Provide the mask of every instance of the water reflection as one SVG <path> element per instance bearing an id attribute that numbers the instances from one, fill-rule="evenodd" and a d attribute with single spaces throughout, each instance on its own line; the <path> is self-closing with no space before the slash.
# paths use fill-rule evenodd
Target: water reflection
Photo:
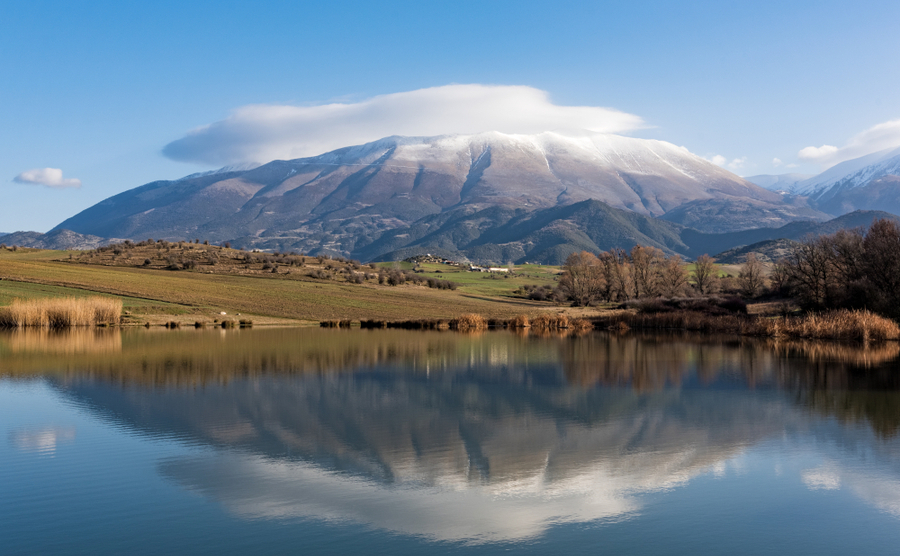
<path id="1" fill-rule="evenodd" d="M 158 473 L 246 518 L 348 520 L 387 530 L 442 540 L 481 542 L 533 538 L 554 524 L 627 519 L 642 514 L 646 494 L 684 487 L 700 475 L 725 473 L 755 447 L 789 438 L 796 444 L 809 445 L 825 461 L 799 471 L 797 479 L 813 492 L 847 489 L 876 508 L 900 517 L 900 416 L 896 367 L 899 351 L 894 344 L 874 348 L 675 336 L 588 334 L 576 337 L 395 331 L 255 330 L 241 331 L 123 332 L 120 350 L 70 353 L 12 349 L 13 339 L 0 336 L 1 370 L 6 375 L 47 377 L 62 395 L 106 419 L 148 436 L 212 447 L 211 451 L 162 459 Z"/>
<path id="2" fill-rule="evenodd" d="M 46 427 L 33 428 L 27 427 L 11 431 L 9 435 L 10 442 L 15 449 L 26 453 L 37 453 L 43 455 L 53 455 L 60 443 L 69 442 L 75 439 L 75 427 L 44 426 Z"/>
<path id="3" fill-rule="evenodd" d="M 0 354 L 7 349 L 13 354 L 107 354 L 120 352 L 122 347 L 120 330 L 112 328 L 70 328 L 59 330 L 37 329 L 19 329 L 5 331 L 1 337 Z"/>

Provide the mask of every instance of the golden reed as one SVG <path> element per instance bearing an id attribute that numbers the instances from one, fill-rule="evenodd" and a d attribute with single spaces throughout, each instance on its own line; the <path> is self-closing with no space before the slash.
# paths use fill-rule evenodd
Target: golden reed
<path id="1" fill-rule="evenodd" d="M 778 338 L 791 338 L 845 340 L 868 342 L 900 339 L 900 328 L 894 321 L 865 310 L 837 310 L 823 313 L 783 318 L 763 318 L 732 315 L 713 316 L 693 311 L 676 311 L 666 313 L 617 315 L 604 324 L 610 327 L 625 327 L 633 329 L 674 329 Z"/>
<path id="2" fill-rule="evenodd" d="M 488 323 L 486 319 L 480 315 L 476 314 L 464 314 L 450 321 L 450 328 L 461 331 L 478 331 L 487 330 L 488 326 Z"/>
<path id="3" fill-rule="evenodd" d="M 23 300 L 15 299 L 8 307 L 0 308 L 0 328 L 44 327 L 49 328 L 63 328 L 75 326 L 113 325 L 119 323 L 122 311 L 122 302 L 119 298 L 97 297 L 35 299 Z"/>

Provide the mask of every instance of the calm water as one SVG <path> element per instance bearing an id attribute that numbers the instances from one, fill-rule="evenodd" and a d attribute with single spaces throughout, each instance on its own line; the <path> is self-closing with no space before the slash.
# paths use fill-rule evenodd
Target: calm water
<path id="1" fill-rule="evenodd" d="M 896 554 L 900 543 L 900 345 L 866 349 L 836 345 L 590 334 L 579 337 L 527 337 L 499 331 L 475 336 L 449 333 L 277 329 L 221 331 L 87 331 L 0 334 L 0 546 L 1 554 L 440 554 L 444 553 L 689 554 Z"/>

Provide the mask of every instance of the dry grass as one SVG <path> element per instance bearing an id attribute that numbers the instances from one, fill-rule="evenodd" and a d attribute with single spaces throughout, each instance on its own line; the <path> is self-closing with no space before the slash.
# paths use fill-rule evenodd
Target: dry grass
<path id="1" fill-rule="evenodd" d="M 100 296 L 81 298 L 50 298 L 46 299 L 14 300 L 9 307 L 0 309 L 0 328 L 44 327 L 51 328 L 64 328 L 74 326 L 90 326 L 119 324 L 122 312 L 122 300 Z"/>
<path id="2" fill-rule="evenodd" d="M 865 342 L 874 341 L 896 340 L 900 338 L 900 329 L 896 322 L 865 310 L 839 310 L 816 315 L 811 315 L 781 321 L 779 334 L 790 337 L 821 339 L 856 340 Z"/>
<path id="3" fill-rule="evenodd" d="M 512 329 L 525 328 L 530 327 L 530 319 L 525 315 L 519 315 L 512 318 L 508 323 L 508 328 Z"/>
<path id="4" fill-rule="evenodd" d="M 450 321 L 450 328 L 461 331 L 479 331 L 488 329 L 488 323 L 486 319 L 480 315 L 476 314 L 464 314 Z"/>
<path id="5" fill-rule="evenodd" d="M 568 316 L 564 314 L 551 315 L 547 314 L 543 314 L 531 320 L 531 328 L 537 330 L 553 330 L 568 329 L 570 326 L 570 322 Z"/>
<path id="6" fill-rule="evenodd" d="M 900 327 L 893 321 L 865 310 L 838 310 L 825 313 L 783 318 L 761 318 L 753 316 L 729 315 L 714 316 L 692 311 L 681 311 L 651 314 L 624 314 L 613 317 L 605 324 L 611 328 L 624 327 L 642 329 L 673 329 L 781 338 L 824 339 L 868 342 L 900 339 Z"/>
<path id="7" fill-rule="evenodd" d="M 570 321 L 570 328 L 571 328 L 577 331 L 585 331 L 593 329 L 593 323 L 586 319 L 582 318 L 577 318 Z"/>

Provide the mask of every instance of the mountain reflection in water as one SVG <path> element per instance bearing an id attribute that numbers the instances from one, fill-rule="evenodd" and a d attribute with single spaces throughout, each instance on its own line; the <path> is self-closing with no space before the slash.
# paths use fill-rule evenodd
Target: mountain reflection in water
<path id="1" fill-rule="evenodd" d="M 387 530 L 442 540 L 493 541 L 532 538 L 556 523 L 627 519 L 642 512 L 642 495 L 685 485 L 698 475 L 723 472 L 750 448 L 787 435 L 813 439 L 829 463 L 803 471 L 802 481 L 809 489 L 828 490 L 846 486 L 867 503 L 900 517 L 900 455 L 896 433 L 900 424 L 896 344 L 868 347 L 829 344 L 592 333 L 580 336 L 525 337 L 505 332 L 469 335 L 444 332 L 273 330 L 149 332 L 113 331 L 96 336 L 97 344 L 121 348 L 33 351 L 19 336 L 0 336 L 3 376 L 46 376 L 66 398 L 142 434 L 214 447 L 212 452 L 161 459 L 158 472 L 184 487 L 212 498 L 237 515 L 249 518 L 349 520 Z M 846 458 L 863 457 L 878 464 L 861 475 Z"/>

